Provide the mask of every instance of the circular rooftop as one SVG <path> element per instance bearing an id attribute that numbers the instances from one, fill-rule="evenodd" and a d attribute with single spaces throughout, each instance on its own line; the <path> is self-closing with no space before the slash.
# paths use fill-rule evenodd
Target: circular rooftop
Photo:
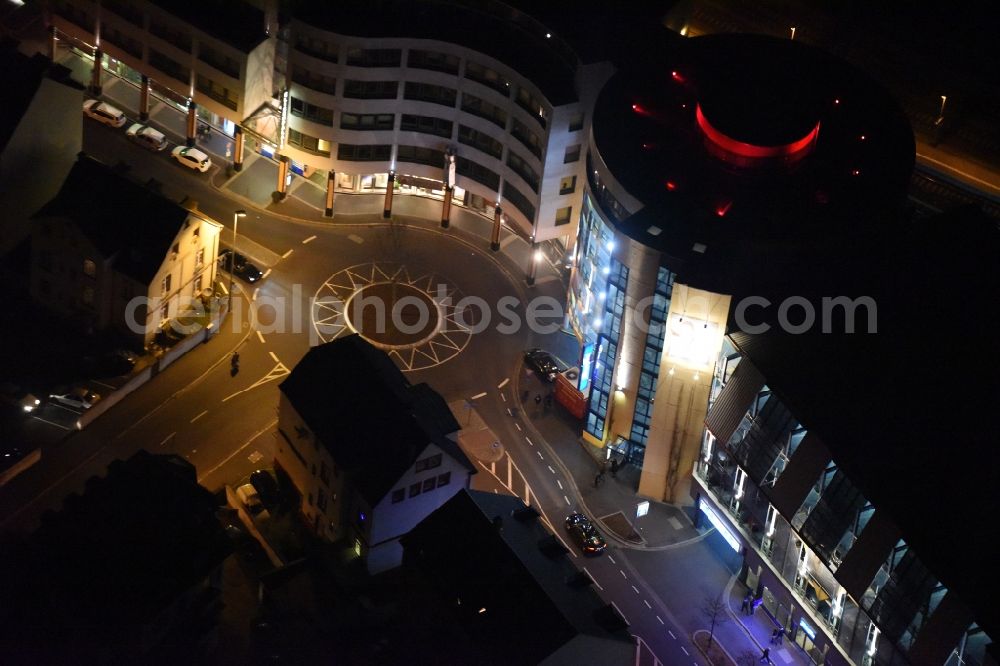
<path id="1" fill-rule="evenodd" d="M 671 268 L 696 285 L 736 294 L 746 278 L 735 266 L 757 271 L 775 249 L 847 240 L 903 204 L 914 160 L 914 142 L 909 123 L 893 99 L 864 73 L 824 52 L 800 42 L 759 35 L 715 35 L 679 40 L 663 59 L 616 73 L 604 86 L 595 105 L 592 143 L 616 182 L 643 207 L 616 223 L 623 233 L 666 254 Z"/>

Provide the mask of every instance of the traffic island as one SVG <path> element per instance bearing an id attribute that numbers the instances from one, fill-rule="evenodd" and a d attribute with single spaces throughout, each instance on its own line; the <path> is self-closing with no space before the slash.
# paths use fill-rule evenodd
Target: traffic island
<path id="1" fill-rule="evenodd" d="M 709 644 L 709 632 L 706 630 L 696 630 L 692 636 L 693 642 L 698 649 L 710 664 L 714 666 L 751 666 L 757 662 L 757 656 L 751 653 L 747 652 L 748 657 L 741 656 L 739 661 L 733 658 L 719 642 L 714 636 Z"/>

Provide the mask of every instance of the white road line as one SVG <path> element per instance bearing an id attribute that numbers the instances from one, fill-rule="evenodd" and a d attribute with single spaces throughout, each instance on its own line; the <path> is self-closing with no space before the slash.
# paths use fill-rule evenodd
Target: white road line
<path id="1" fill-rule="evenodd" d="M 69 431 L 71 428 L 55 422 L 42 418 L 38 416 L 32 416 L 34 419 L 52 426 L 57 427 L 63 430 Z"/>
<path id="2" fill-rule="evenodd" d="M 560 490 L 564 489 L 563 488 L 563 487 L 560 480 L 558 478 L 557 481 L 557 485 L 558 485 Z"/>
<path id="3" fill-rule="evenodd" d="M 672 631 L 668 630 L 668 633 L 672 639 L 676 640 L 676 636 L 674 635 Z"/>
<path id="4" fill-rule="evenodd" d="M 526 436 L 525 435 L 525 440 L 527 441 L 529 445 L 534 446 L 533 442 Z"/>
<path id="5" fill-rule="evenodd" d="M 541 451 L 536 451 L 537 454 L 541 460 L 544 460 L 543 453 L 542 455 Z"/>
<path id="6" fill-rule="evenodd" d="M 996 185 L 988 181 L 981 179 L 941 161 L 924 154 L 916 153 L 917 157 L 938 165 L 948 170 L 961 175 L 969 179 L 984 185 L 986 185 L 991 189 L 998 189 Z"/>
<path id="7" fill-rule="evenodd" d="M 583 570 L 588 576 L 596 587 L 602 591 L 603 591 L 604 588 L 600 585 L 586 567 L 583 567 Z"/>
<path id="8" fill-rule="evenodd" d="M 506 408 L 508 409 L 506 410 L 509 416 L 513 416 L 512 412 L 510 408 Z"/>
<path id="9" fill-rule="evenodd" d="M 223 290 L 225 295 L 229 295 L 229 291 L 227 287 L 224 283 L 220 282 L 219 285 L 222 289 Z"/>
<path id="10" fill-rule="evenodd" d="M 505 378 L 502 382 L 500 382 L 497 386 L 498 389 L 502 389 L 503 387 L 509 383 L 509 378 Z"/>
<path id="11" fill-rule="evenodd" d="M 645 599 L 643 600 L 648 609 L 650 609 L 652 608 L 648 600 Z"/>
<path id="12" fill-rule="evenodd" d="M 623 578 L 627 579 L 627 575 L 625 573 L 621 568 L 620 571 L 620 572 L 623 577 Z"/>
<path id="13" fill-rule="evenodd" d="M 312 235 L 302 241 L 302 244 L 307 244 L 312 241 L 316 239 L 317 237 L 316 235 Z"/>
<path id="14" fill-rule="evenodd" d="M 270 274 L 272 269 L 268 268 L 263 274 L 261 278 L 262 279 L 266 279 L 269 275 Z"/>
<path id="15" fill-rule="evenodd" d="M 627 619 L 624 614 L 621 610 L 615 603 L 613 600 L 611 603 L 612 605 L 619 614 L 625 621 L 628 625 L 629 624 Z"/>
<path id="16" fill-rule="evenodd" d="M 205 410 L 190 420 L 190 423 L 194 423 L 198 419 L 206 414 L 208 410 Z"/>
<path id="17" fill-rule="evenodd" d="M 254 291 L 251 300 L 256 301 L 258 295 L 259 289 L 259 287 L 256 287 Z"/>
<path id="18" fill-rule="evenodd" d="M 514 424 L 518 431 L 521 432 L 522 430 L 520 424 L 515 422 L 515 424 Z"/>
<path id="19" fill-rule="evenodd" d="M 634 590 L 636 594 L 639 594 L 639 591 L 636 586 L 632 585 L 632 589 Z"/>
<path id="20" fill-rule="evenodd" d="M 207 476 L 213 473 L 224 465 L 249 446 L 252 442 L 277 424 L 277 419 L 274 419 L 250 437 L 245 443 L 215 466 L 202 474 L 197 478 L 198 482 L 202 482 Z"/>
<path id="21" fill-rule="evenodd" d="M 290 249 L 282 255 L 282 259 L 286 259 L 293 253 L 294 249 Z"/>
<path id="22" fill-rule="evenodd" d="M 486 396 L 487 395 L 486 391 L 478 394 L 471 397 L 470 400 L 475 400 Z"/>
<path id="23" fill-rule="evenodd" d="M 656 619 L 659 621 L 661 625 L 663 625 L 665 624 L 663 620 L 657 615 L 656 614 Z"/>
<path id="24" fill-rule="evenodd" d="M 616 563 L 613 557 L 609 555 L 608 558 L 612 564 L 614 564 Z"/>
<path id="25" fill-rule="evenodd" d="M 177 432 L 174 432 L 167 436 L 159 445 L 159 446 L 163 446 L 164 445 L 172 438 L 173 438 L 176 433 Z"/>
<path id="26" fill-rule="evenodd" d="M 262 333 L 258 330 L 255 331 L 258 337 L 260 342 L 263 344 L 266 342 L 264 337 Z"/>
<path id="27" fill-rule="evenodd" d="M 502 400 L 502 401 L 506 402 L 506 398 L 504 394 L 501 391 L 500 396 Z"/>
<path id="28" fill-rule="evenodd" d="M 690 656 L 688 652 L 685 647 L 681 646 L 682 651 L 683 651 L 686 656 Z"/>
<path id="29" fill-rule="evenodd" d="M 269 352 L 269 353 L 272 358 L 276 363 L 280 363 L 280 361 L 279 359 L 273 351 Z"/>
<path id="30" fill-rule="evenodd" d="M 109 389 L 113 391 L 116 390 L 116 387 L 99 381 L 96 381 L 95 379 L 94 383 Z"/>
<path id="31" fill-rule="evenodd" d="M 556 473 L 554 469 L 550 466 L 547 466 L 550 471 L 550 473 L 554 474 Z"/>
<path id="32" fill-rule="evenodd" d="M 564 499 L 567 505 L 567 506 L 571 506 L 571 503 L 569 499 L 566 495 L 564 495 Z"/>

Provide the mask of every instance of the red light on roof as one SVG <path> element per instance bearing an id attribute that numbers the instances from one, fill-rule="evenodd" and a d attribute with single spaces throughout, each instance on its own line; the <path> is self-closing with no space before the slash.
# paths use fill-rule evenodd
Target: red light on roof
<path id="1" fill-rule="evenodd" d="M 840 103 L 840 102 L 839 98 L 835 98 L 833 101 L 834 105 L 839 105 Z"/>
<path id="2" fill-rule="evenodd" d="M 654 148 L 656 144 L 648 143 L 643 143 L 641 147 L 645 150 L 650 150 Z"/>
<path id="3" fill-rule="evenodd" d="M 696 119 L 699 126 L 707 138 L 715 144 L 728 152 L 745 157 L 754 158 L 767 158 L 794 155 L 803 151 L 810 150 L 817 138 L 820 127 L 819 122 L 804 136 L 794 142 L 783 145 L 762 146 L 739 141 L 726 135 L 713 126 L 705 116 L 699 103 L 696 107 Z"/>
<path id="4" fill-rule="evenodd" d="M 720 217 L 724 217 L 729 211 L 732 205 L 732 201 L 729 201 L 717 207 L 715 211 L 716 215 Z"/>
<path id="5" fill-rule="evenodd" d="M 859 138 L 860 141 L 865 141 L 866 139 L 866 135 L 862 134 Z"/>
<path id="6" fill-rule="evenodd" d="M 859 169 L 854 169 L 851 171 L 851 175 L 854 176 L 859 176 L 861 172 Z"/>
<path id="7" fill-rule="evenodd" d="M 665 186 L 668 191 L 675 191 L 677 188 L 677 184 L 673 181 L 668 181 L 670 180 L 666 181 Z"/>
<path id="8" fill-rule="evenodd" d="M 675 70 L 671 72 L 671 77 L 676 81 L 681 82 L 685 81 L 684 80 L 683 76 L 677 71 Z"/>

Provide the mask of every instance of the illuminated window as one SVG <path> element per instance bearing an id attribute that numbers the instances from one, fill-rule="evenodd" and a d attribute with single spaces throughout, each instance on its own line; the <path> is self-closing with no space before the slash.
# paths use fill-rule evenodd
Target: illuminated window
<path id="1" fill-rule="evenodd" d="M 90 277 L 95 277 L 96 273 L 96 263 L 89 259 L 85 259 L 83 263 L 83 270 L 84 274 Z"/>
<path id="2" fill-rule="evenodd" d="M 571 217 L 572 207 L 564 207 L 557 210 L 555 220 L 555 226 L 558 226 L 567 224 L 571 221 Z"/>
<path id="3" fill-rule="evenodd" d="M 560 189 L 559 194 L 562 195 L 573 193 L 575 191 L 576 181 L 576 175 L 563 177 L 560 182 Z"/>
<path id="4" fill-rule="evenodd" d="M 362 549 L 362 545 L 360 539 L 356 539 L 355 542 L 354 547 L 354 551 L 356 555 L 360 557 L 361 555 Z"/>

